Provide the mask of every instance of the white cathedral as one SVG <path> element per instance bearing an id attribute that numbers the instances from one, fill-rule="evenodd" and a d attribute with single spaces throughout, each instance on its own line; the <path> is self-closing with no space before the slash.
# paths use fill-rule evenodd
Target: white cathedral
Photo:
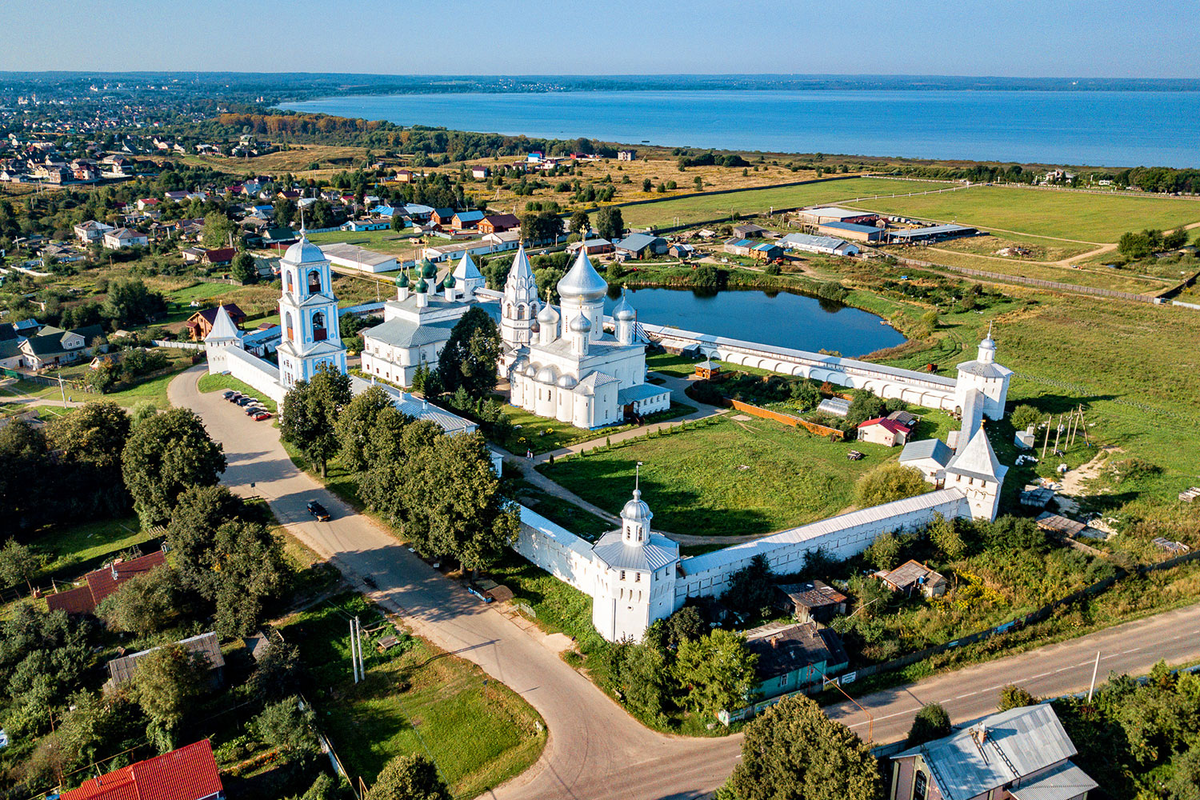
<path id="1" fill-rule="evenodd" d="M 556 419 L 580 428 L 593 429 L 622 422 L 628 415 L 642 417 L 670 407 L 670 391 L 645 382 L 645 345 L 636 338 L 636 313 L 624 297 L 613 311 L 613 333 L 605 331 L 604 300 L 608 287 L 582 248 L 571 269 L 557 284 L 561 310 L 538 299 L 536 281 L 523 246 L 514 258 L 502 293 L 484 289 L 484 278 L 468 255 L 464 255 L 457 267 L 438 284 L 436 268 L 427 262 L 419 267 L 414 288 L 405 274 L 397 280 L 397 298 L 384 304 L 384 322 L 363 332 L 362 371 L 408 386 L 420 365 L 435 366 L 456 322 L 475 304 L 497 319 L 503 348 L 500 370 L 511 386 L 511 403 L 542 417 Z"/>

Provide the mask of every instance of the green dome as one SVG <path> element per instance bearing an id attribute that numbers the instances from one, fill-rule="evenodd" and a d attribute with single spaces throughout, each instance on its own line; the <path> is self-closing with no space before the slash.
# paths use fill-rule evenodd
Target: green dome
<path id="1" fill-rule="evenodd" d="M 455 285 L 455 280 L 452 273 L 448 273 L 443 282 L 444 288 L 453 288 Z"/>
<path id="2" fill-rule="evenodd" d="M 395 279 L 395 284 L 400 287 L 409 287 L 409 280 L 407 275 L 405 272 L 401 272 L 401 274 Z"/>
<path id="3" fill-rule="evenodd" d="M 421 273 L 424 278 L 432 278 L 436 276 L 437 270 L 435 266 L 427 259 L 422 262 Z"/>
<path id="4" fill-rule="evenodd" d="M 428 285 L 423 277 L 418 280 L 418 282 L 415 287 L 415 291 L 422 294 L 426 293 L 428 289 Z"/>

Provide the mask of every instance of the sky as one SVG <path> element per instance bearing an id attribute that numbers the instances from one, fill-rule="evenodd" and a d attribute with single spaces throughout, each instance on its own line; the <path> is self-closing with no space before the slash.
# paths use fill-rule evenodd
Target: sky
<path id="1" fill-rule="evenodd" d="M 0 32 L 0 70 L 324 72 L 463 75 L 757 73 L 1048 77 L 1189 78 L 1200 76 L 1200 51 L 1194 36 L 1200 25 L 1200 4 L 1195 0 L 860 0 L 853 2 L 794 0 L 605 0 L 511 0 L 507 2 L 370 0 L 5 0 Z"/>

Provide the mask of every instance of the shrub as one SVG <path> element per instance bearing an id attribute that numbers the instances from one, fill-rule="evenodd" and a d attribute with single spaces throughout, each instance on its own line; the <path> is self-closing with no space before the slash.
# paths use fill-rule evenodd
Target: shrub
<path id="1" fill-rule="evenodd" d="M 925 493 L 931 488 L 919 471 L 893 462 L 879 465 L 859 478 L 856 485 L 856 492 L 858 503 L 861 507 L 870 507 Z"/>
<path id="2" fill-rule="evenodd" d="M 1034 705 L 1038 703 L 1037 698 L 1024 688 L 1010 683 L 1000 690 L 997 710 L 1001 712 L 1016 708 Z"/>
<path id="3" fill-rule="evenodd" d="M 931 703 L 922 707 L 915 717 L 905 744 L 906 749 L 949 735 L 951 729 L 950 720 L 947 713 L 943 707 L 936 703 Z"/>
<path id="4" fill-rule="evenodd" d="M 1032 425 L 1037 425 L 1041 420 L 1043 416 L 1036 408 L 1027 404 L 1023 404 L 1016 407 L 1010 415 L 1010 420 L 1014 428 L 1019 431 L 1025 430 Z"/>

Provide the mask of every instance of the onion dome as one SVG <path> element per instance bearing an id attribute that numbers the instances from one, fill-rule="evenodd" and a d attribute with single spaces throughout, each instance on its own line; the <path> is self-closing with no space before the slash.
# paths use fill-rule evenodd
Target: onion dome
<path id="1" fill-rule="evenodd" d="M 442 282 L 443 287 L 447 289 L 454 288 L 455 284 L 455 279 L 452 273 L 448 273 Z"/>
<path id="2" fill-rule="evenodd" d="M 326 261 L 326 257 L 320 248 L 310 242 L 303 234 L 299 241 L 290 246 L 285 253 L 283 260 L 291 264 L 313 263 Z"/>
<path id="3" fill-rule="evenodd" d="M 577 381 L 569 374 L 564 374 L 557 379 L 557 386 L 562 389 L 568 390 L 572 389 L 577 385 Z"/>
<path id="4" fill-rule="evenodd" d="M 591 323 L 584 314 L 580 314 L 571 320 L 569 327 L 572 332 L 583 333 L 589 333 L 592 327 Z"/>
<path id="5" fill-rule="evenodd" d="M 401 287 L 408 287 L 410 284 L 409 278 L 405 272 L 401 272 L 395 281 L 396 286 Z"/>
<path id="6" fill-rule="evenodd" d="M 529 363 L 524 370 L 524 374 L 528 377 L 533 378 L 537 375 L 538 368 L 534 363 Z"/>
<path id="7" fill-rule="evenodd" d="M 422 276 L 418 281 L 415 287 L 415 291 L 420 294 L 427 293 L 428 289 L 428 285 L 425 279 Z"/>
<path id="8" fill-rule="evenodd" d="M 551 385 L 555 384 L 558 377 L 555 368 L 551 365 L 547 365 L 538 371 L 535 380 L 540 383 Z"/>
<path id="9" fill-rule="evenodd" d="M 423 259 L 421 266 L 421 274 L 423 278 L 430 279 L 436 277 L 437 271 L 436 267 L 427 259 Z"/>
<path id="10" fill-rule="evenodd" d="M 627 501 L 622 510 L 621 517 L 627 520 L 641 522 L 648 524 L 653 515 L 648 506 L 641 498 L 641 490 L 635 489 L 631 500 Z"/>
<path id="11" fill-rule="evenodd" d="M 607 284 L 592 265 L 585 251 L 582 247 L 572 267 L 562 279 L 557 283 L 557 290 L 561 298 L 565 301 L 569 298 L 578 299 L 585 302 L 599 300 L 605 296 L 607 289 Z"/>
<path id="12" fill-rule="evenodd" d="M 613 310 L 613 319 L 619 321 L 633 321 L 636 316 L 636 312 L 628 301 L 626 294 L 622 292 L 621 300 Z"/>
<path id="13" fill-rule="evenodd" d="M 513 363 L 510 370 L 513 374 L 524 374 L 524 370 L 529 366 L 529 361 L 527 357 L 523 356 L 519 356 Z"/>
<path id="14" fill-rule="evenodd" d="M 539 324 L 553 324 L 558 322 L 560 318 L 558 313 L 550 304 L 546 304 L 538 314 L 536 319 Z"/>

